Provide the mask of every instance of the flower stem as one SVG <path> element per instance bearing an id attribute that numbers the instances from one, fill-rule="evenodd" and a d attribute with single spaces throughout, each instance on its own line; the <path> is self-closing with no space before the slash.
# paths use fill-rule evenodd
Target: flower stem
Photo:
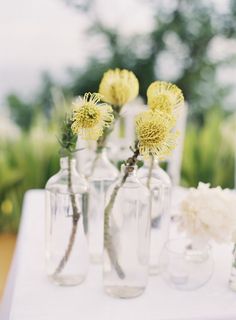
<path id="1" fill-rule="evenodd" d="M 112 193 L 109 203 L 105 209 L 104 216 L 104 246 L 107 251 L 109 258 L 117 273 L 120 279 L 124 279 L 125 278 L 125 274 L 118 261 L 115 249 L 113 243 L 111 234 L 109 228 L 110 228 L 109 224 L 110 218 L 110 213 L 113 207 L 119 190 L 123 184 L 121 182 L 121 184 L 115 187 Z"/>
<path id="2" fill-rule="evenodd" d="M 64 254 L 57 267 L 54 273 L 54 275 L 59 275 L 57 274 L 61 273 L 69 259 L 70 255 L 72 251 L 75 240 L 77 230 L 78 222 L 80 217 L 80 213 L 77 207 L 75 194 L 73 193 L 72 182 L 71 161 L 71 155 L 69 155 L 68 158 L 68 186 L 72 208 L 73 215 L 72 218 L 72 226 L 71 235 L 70 233 L 69 241 Z"/>
<path id="3" fill-rule="evenodd" d="M 233 253 L 233 263 L 232 264 L 233 268 L 236 268 L 236 243 L 234 244 Z"/>
<path id="4" fill-rule="evenodd" d="M 139 150 L 136 142 L 136 149 L 134 152 L 133 156 L 126 161 L 126 163 L 127 167 L 124 175 L 119 185 L 117 185 L 114 189 L 112 193 L 109 201 L 105 209 L 104 216 L 104 246 L 107 251 L 109 257 L 112 265 L 113 265 L 120 279 L 124 279 L 125 278 L 125 274 L 122 268 L 119 263 L 115 248 L 113 244 L 112 236 L 110 232 L 110 215 L 115 203 L 116 198 L 120 189 L 124 184 L 130 172 L 134 171 L 132 166 L 133 166 L 137 163 L 137 159 L 139 154 Z"/>
<path id="5" fill-rule="evenodd" d="M 96 152 L 96 156 L 93 161 L 92 164 L 90 173 L 90 177 L 92 175 L 96 167 L 97 162 L 99 158 L 99 152 L 100 154 L 105 147 L 106 149 L 107 144 L 107 140 L 110 135 L 113 131 L 114 130 L 115 122 L 119 119 L 121 110 L 121 107 L 115 106 L 113 106 L 113 112 L 115 121 L 112 124 L 109 128 L 105 128 L 105 129 L 102 136 L 98 139 L 97 144 Z"/>

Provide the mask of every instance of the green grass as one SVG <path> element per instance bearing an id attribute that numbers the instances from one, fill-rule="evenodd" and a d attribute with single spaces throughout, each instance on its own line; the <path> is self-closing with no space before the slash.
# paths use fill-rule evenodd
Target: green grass
<path id="1" fill-rule="evenodd" d="M 58 145 L 54 136 L 52 140 L 50 136 L 35 137 L 32 133 L 28 135 L 24 135 L 18 140 L 14 142 L 0 142 L 1 153 L 0 158 L 0 232 L 16 232 L 18 228 L 22 203 L 25 191 L 34 188 L 43 188 L 48 178 L 58 170 Z"/>
<path id="2" fill-rule="evenodd" d="M 207 114 L 204 126 L 200 128 L 193 124 L 189 124 L 187 130 L 186 134 L 182 167 L 182 184 L 185 186 L 197 186 L 199 181 L 206 182 L 210 182 L 213 187 L 219 185 L 225 188 L 233 188 L 234 182 L 234 161 L 233 152 L 227 147 L 228 145 L 222 136 L 221 131 L 221 127 L 223 116 L 220 110 L 214 109 Z"/>

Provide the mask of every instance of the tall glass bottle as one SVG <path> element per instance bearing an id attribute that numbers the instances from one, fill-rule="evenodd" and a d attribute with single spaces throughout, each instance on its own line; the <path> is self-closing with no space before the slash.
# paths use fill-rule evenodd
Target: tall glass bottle
<path id="1" fill-rule="evenodd" d="M 112 296 L 123 298 L 130 298 L 135 297 L 143 293 L 147 284 L 149 264 L 150 216 L 150 192 L 138 179 L 136 174 L 137 170 L 137 166 L 127 166 L 123 165 L 120 179 L 109 188 L 106 197 L 106 203 L 104 227 L 104 258 L 103 263 L 104 275 L 103 277 L 105 292 Z"/>
<path id="2" fill-rule="evenodd" d="M 151 193 L 152 202 L 151 223 L 151 230 L 150 253 L 150 268 L 149 273 L 153 275 L 160 273 L 160 255 L 163 247 L 168 238 L 169 233 L 170 213 L 169 214 L 171 195 L 171 182 L 169 177 L 165 171 L 158 165 L 158 162 L 153 159 L 148 162 L 145 161 L 143 166 L 138 171 L 138 177 L 142 183 L 150 189 Z M 149 169 L 152 167 L 152 170 Z"/>
<path id="3" fill-rule="evenodd" d="M 110 162 L 107 156 L 107 153 L 105 148 L 98 150 L 95 160 L 91 169 L 91 174 L 88 179 L 89 183 L 89 192 L 88 227 L 88 233 L 89 245 L 90 261 L 94 263 L 102 263 L 103 251 L 103 241 L 104 219 L 105 194 L 109 186 L 117 179 L 119 172 L 117 168 Z"/>
<path id="4" fill-rule="evenodd" d="M 88 247 L 84 229 L 84 219 L 86 216 L 88 192 L 88 186 L 86 180 L 79 175 L 76 170 L 76 163 L 75 159 L 65 157 L 60 159 L 60 171 L 48 180 L 45 188 L 46 190 L 46 270 L 47 274 L 52 281 L 60 285 L 76 285 L 82 282 L 86 277 L 88 266 Z"/>

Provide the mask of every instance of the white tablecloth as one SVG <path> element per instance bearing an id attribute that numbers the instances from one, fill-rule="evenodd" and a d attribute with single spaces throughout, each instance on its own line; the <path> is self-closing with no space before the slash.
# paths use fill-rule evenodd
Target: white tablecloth
<path id="1" fill-rule="evenodd" d="M 165 282 L 158 276 L 149 278 L 149 284 L 144 294 L 138 298 L 125 300 L 114 299 L 104 294 L 102 284 L 102 271 L 100 266 L 90 266 L 88 277 L 84 283 L 76 287 L 60 287 L 52 285 L 47 279 L 44 272 L 44 192 L 40 190 L 31 190 L 26 193 L 24 202 L 17 261 L 14 262 L 15 275 L 14 288 L 11 299 L 8 296 L 8 308 L 1 320 L 91 320 L 141 320 L 236 320 L 236 293 L 231 292 L 227 285 L 230 271 L 231 259 L 231 246 L 214 246 L 215 268 L 214 275 L 207 285 L 195 291 L 189 292 L 178 291 L 167 286 Z M 183 195 L 182 189 L 177 189 L 174 195 L 174 210 L 176 209 L 176 205 Z"/>

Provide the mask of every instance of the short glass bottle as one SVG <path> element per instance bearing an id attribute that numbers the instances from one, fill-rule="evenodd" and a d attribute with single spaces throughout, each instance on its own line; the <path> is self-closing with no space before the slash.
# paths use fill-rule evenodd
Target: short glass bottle
<path id="1" fill-rule="evenodd" d="M 168 285 L 179 290 L 195 290 L 205 285 L 211 278 L 213 273 L 214 263 L 211 247 L 204 239 L 196 237 L 191 238 L 193 239 L 183 238 L 172 239 L 166 242 L 162 251 L 160 259 L 161 275 Z"/>
<path id="2" fill-rule="evenodd" d="M 234 244 L 233 253 L 233 257 L 231 271 L 229 281 L 229 287 L 234 291 L 236 291 L 236 244 Z"/>
<path id="3" fill-rule="evenodd" d="M 87 274 L 88 264 L 88 248 L 87 239 L 85 233 L 84 223 L 87 212 L 88 185 L 85 179 L 80 176 L 76 170 L 76 160 L 69 157 L 64 157 L 60 159 L 60 171 L 48 180 L 45 188 L 46 190 L 46 271 L 49 278 L 56 284 L 67 286 L 76 285 L 82 282 L 85 278 Z"/>
<path id="4" fill-rule="evenodd" d="M 108 160 L 106 149 L 104 148 L 97 152 L 94 164 L 91 170 L 91 174 L 88 179 L 89 183 L 89 190 L 88 213 L 88 233 L 89 247 L 90 261 L 93 263 L 102 263 L 103 253 L 104 221 L 105 194 L 108 188 L 117 178 L 119 174 L 118 169 Z"/>
<path id="5" fill-rule="evenodd" d="M 169 235 L 170 213 L 171 189 L 171 181 L 167 173 L 159 166 L 157 161 L 151 158 L 150 162 L 145 161 L 143 166 L 139 169 L 137 174 L 140 181 L 146 186 L 150 189 L 151 193 L 152 208 L 151 217 L 151 229 L 150 252 L 150 265 L 149 274 L 154 275 L 159 274 L 160 270 L 160 258 L 161 252 L 165 243 L 168 239 Z M 150 172 L 150 166 L 152 166 L 152 170 Z"/>
<path id="6" fill-rule="evenodd" d="M 150 191 L 137 179 L 137 166 L 127 166 L 123 165 L 120 177 L 118 181 L 109 187 L 106 197 L 106 203 L 104 227 L 104 248 L 103 271 L 103 279 L 105 292 L 112 296 L 122 298 L 130 298 L 138 296 L 142 294 L 146 287 L 148 279 L 149 263 L 150 227 L 151 218 L 150 201 Z"/>

